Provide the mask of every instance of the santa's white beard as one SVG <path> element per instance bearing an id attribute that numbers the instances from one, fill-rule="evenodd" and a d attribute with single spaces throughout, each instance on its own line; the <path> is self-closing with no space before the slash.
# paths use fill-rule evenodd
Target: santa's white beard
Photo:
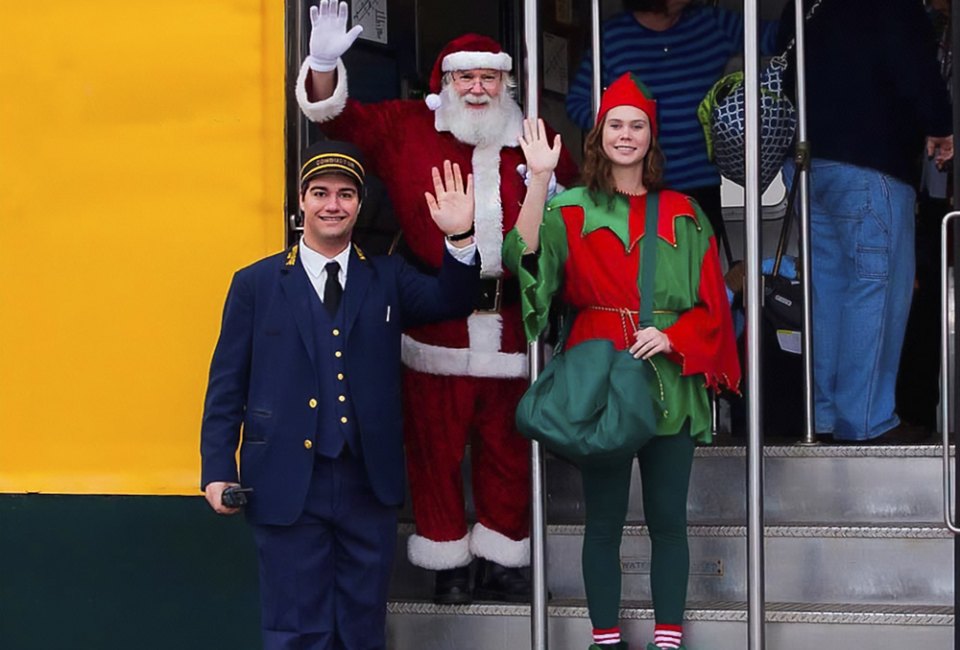
<path id="1" fill-rule="evenodd" d="M 522 112 L 519 106 L 505 89 L 496 97 L 484 96 L 487 101 L 484 109 L 471 108 L 467 106 L 469 95 L 461 97 L 451 84 L 441 90 L 442 103 L 437 110 L 438 116 L 458 140 L 464 143 L 476 146 L 493 143 L 502 142 L 505 134 L 511 124 L 518 124 L 522 118 Z"/>

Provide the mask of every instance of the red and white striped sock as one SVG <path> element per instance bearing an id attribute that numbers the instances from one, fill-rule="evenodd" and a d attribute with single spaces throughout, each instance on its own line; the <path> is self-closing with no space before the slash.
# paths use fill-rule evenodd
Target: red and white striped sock
<path id="1" fill-rule="evenodd" d="M 593 640 L 596 645 L 614 645 L 620 643 L 621 639 L 619 627 L 603 629 L 593 629 Z"/>
<path id="2" fill-rule="evenodd" d="M 682 643 L 682 638 L 683 634 L 681 625 L 668 625 L 659 623 L 655 625 L 654 635 L 654 644 L 659 648 L 674 650 L 680 647 Z"/>

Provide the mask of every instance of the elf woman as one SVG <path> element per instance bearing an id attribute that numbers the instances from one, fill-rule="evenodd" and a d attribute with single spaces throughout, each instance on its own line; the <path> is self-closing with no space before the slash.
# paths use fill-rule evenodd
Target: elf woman
<path id="1" fill-rule="evenodd" d="M 693 199 L 662 187 L 663 156 L 657 144 L 656 103 L 642 83 L 629 73 L 616 80 L 603 95 L 595 125 L 586 138 L 582 186 L 557 195 L 544 209 L 548 182 L 560 154 L 560 136 L 548 143 L 542 121 L 535 125 L 527 120 L 521 143 L 532 177 L 516 227 L 505 239 L 503 261 L 520 278 L 525 331 L 531 341 L 543 332 L 554 300 L 576 314 L 563 346 L 566 351 L 587 340 L 605 339 L 632 355 L 638 364 L 653 363 L 664 394 L 654 437 L 635 454 L 640 464 L 644 511 L 652 545 L 651 589 L 655 613 L 654 641 L 646 650 L 683 648 L 683 622 L 689 569 L 686 513 L 688 488 L 695 444 L 711 440 L 711 414 L 707 389 L 738 389 L 740 374 L 731 319 L 715 240 L 708 220 Z M 633 456 L 621 460 L 581 466 L 586 518 L 581 567 L 595 641 L 590 650 L 627 650 L 619 628 L 621 577 L 619 550 L 627 511 Z M 639 287 L 642 243 L 647 236 L 657 236 L 652 283 L 653 326 L 640 327 L 637 320 L 642 300 Z M 646 233 L 647 205 L 657 205 L 656 233 Z"/>

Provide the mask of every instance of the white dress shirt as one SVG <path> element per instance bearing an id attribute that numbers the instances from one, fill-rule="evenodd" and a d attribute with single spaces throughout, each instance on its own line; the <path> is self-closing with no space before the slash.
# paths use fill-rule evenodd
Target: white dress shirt
<path id="1" fill-rule="evenodd" d="M 350 256 L 350 244 L 333 258 L 329 258 L 310 248 L 301 235 L 300 244 L 300 259 L 310 281 L 321 301 L 323 301 L 324 291 L 327 276 L 326 265 L 330 262 L 334 261 L 338 262 L 340 267 L 338 279 L 342 288 L 346 287 L 349 260 Z M 444 240 L 447 249 L 457 262 L 469 265 L 473 263 L 476 250 L 476 243 L 472 242 L 468 245 L 461 248 L 454 247 L 448 240 Z"/>

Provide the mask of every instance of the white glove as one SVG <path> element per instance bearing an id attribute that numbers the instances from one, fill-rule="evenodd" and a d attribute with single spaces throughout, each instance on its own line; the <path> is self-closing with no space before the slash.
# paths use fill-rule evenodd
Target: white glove
<path id="1" fill-rule="evenodd" d="M 547 200 L 549 200 L 559 193 L 565 190 L 565 188 L 558 184 L 555 173 L 552 173 L 548 184 L 547 195 Z M 521 163 L 516 168 L 517 173 L 524 178 L 524 182 L 525 186 L 529 187 L 530 181 L 530 174 L 525 164 Z"/>
<path id="2" fill-rule="evenodd" d="M 336 69 L 338 59 L 348 50 L 363 30 L 362 26 L 356 25 L 347 32 L 346 27 L 349 16 L 349 9 L 346 2 L 340 2 L 338 7 L 336 0 L 320 0 L 319 5 L 310 7 L 310 18 L 312 26 L 309 44 L 309 54 L 305 60 L 312 70 L 319 72 L 328 72 Z"/>

